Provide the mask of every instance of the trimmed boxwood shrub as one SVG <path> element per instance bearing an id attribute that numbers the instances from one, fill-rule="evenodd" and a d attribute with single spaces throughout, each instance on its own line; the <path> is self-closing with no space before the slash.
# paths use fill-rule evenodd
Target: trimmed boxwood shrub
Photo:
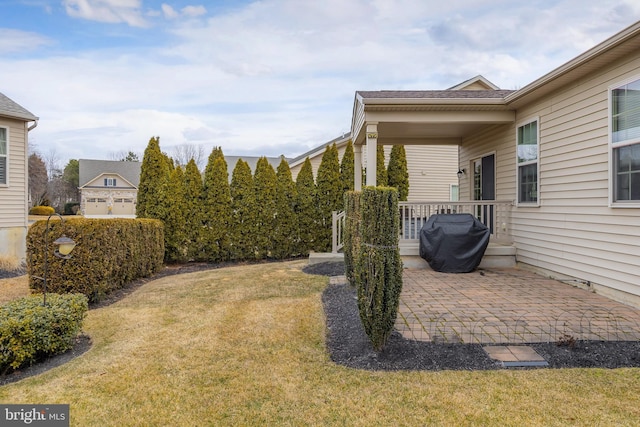
<path id="1" fill-rule="evenodd" d="M 29 214 L 32 215 L 48 216 L 54 214 L 55 212 L 54 208 L 49 206 L 35 206 L 30 209 Z"/>
<path id="2" fill-rule="evenodd" d="M 161 221 L 152 219 L 103 219 L 69 218 L 62 223 L 58 221 L 50 222 L 47 288 L 48 292 L 65 293 L 81 293 L 87 296 L 90 302 L 98 301 L 107 294 L 138 278 L 151 276 L 163 267 L 164 241 L 163 225 Z M 41 292 L 43 287 L 43 281 L 37 277 L 44 277 L 44 234 L 46 227 L 46 221 L 38 221 L 30 227 L 27 237 L 27 267 L 31 289 Z M 51 243 L 63 234 L 75 241 L 78 246 L 73 250 L 71 259 L 63 260 L 54 256 L 54 245 Z"/>
<path id="3" fill-rule="evenodd" d="M 355 262 L 354 272 L 357 288 L 359 312 L 364 329 L 376 351 L 382 350 L 392 332 L 397 315 L 400 294 L 402 289 L 402 264 L 399 248 L 399 226 L 398 193 L 395 188 L 385 187 L 364 187 L 360 201 L 361 219 L 359 227 L 361 239 L 357 258 Z"/>
<path id="4" fill-rule="evenodd" d="M 81 330 L 84 317 L 88 309 L 88 304 L 86 296 L 79 294 L 70 294 L 66 295 L 50 294 L 47 298 L 47 305 L 43 306 L 43 297 L 36 295 L 18 299 L 10 302 L 0 307 L 0 373 L 5 373 L 10 369 L 16 369 L 30 365 L 42 358 L 65 352 L 73 347 L 75 338 Z"/>

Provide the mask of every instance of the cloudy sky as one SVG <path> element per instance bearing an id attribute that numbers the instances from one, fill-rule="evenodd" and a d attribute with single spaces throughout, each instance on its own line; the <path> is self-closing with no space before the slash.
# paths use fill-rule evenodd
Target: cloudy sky
<path id="1" fill-rule="evenodd" d="M 336 0 L 3 0 L 0 4 L 0 91 L 41 118 L 29 137 L 40 153 L 56 152 L 62 163 L 71 158 L 109 159 L 117 152 L 133 151 L 142 154 L 151 136 L 160 136 L 161 148 L 169 154 L 179 144 L 204 145 L 206 152 L 219 145 L 227 155 L 285 155 L 291 158 L 349 131 L 355 90 L 408 89 L 445 89 L 480 74 L 505 90 L 520 88 L 640 19 L 639 0 Z"/>

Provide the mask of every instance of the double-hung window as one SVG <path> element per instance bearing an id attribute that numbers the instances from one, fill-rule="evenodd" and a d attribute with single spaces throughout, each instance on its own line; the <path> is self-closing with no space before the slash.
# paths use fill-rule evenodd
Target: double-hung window
<path id="1" fill-rule="evenodd" d="M 116 178 L 105 178 L 104 181 L 104 186 L 109 187 L 115 187 L 116 185 Z"/>
<path id="2" fill-rule="evenodd" d="M 538 165 L 539 151 L 539 144 L 538 119 L 517 127 L 517 182 L 518 204 L 538 204 L 538 193 L 539 169 Z"/>
<path id="3" fill-rule="evenodd" d="M 6 128 L 0 127 L 0 185 L 4 185 L 8 184 L 8 132 Z"/>
<path id="4" fill-rule="evenodd" d="M 610 105 L 611 119 L 610 126 L 611 130 L 610 139 L 612 166 L 612 201 L 621 205 L 628 203 L 640 203 L 640 79 L 636 79 L 610 89 Z"/>

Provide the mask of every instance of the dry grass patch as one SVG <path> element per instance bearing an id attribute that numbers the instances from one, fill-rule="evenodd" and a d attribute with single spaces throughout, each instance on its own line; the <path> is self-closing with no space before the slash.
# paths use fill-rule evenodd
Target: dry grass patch
<path id="1" fill-rule="evenodd" d="M 28 278 L 26 274 L 21 276 L 4 279 L 0 279 L 0 305 L 18 298 L 30 295 L 31 294 L 28 282 Z"/>
<path id="2" fill-rule="evenodd" d="M 284 263 L 242 266 L 169 277 L 150 282 L 120 302 L 89 312 L 84 329 L 93 339 L 94 347 L 82 356 L 43 375 L 0 387 L 0 401 L 15 403 L 70 403 L 72 425 L 181 425 L 528 425 L 634 425 L 640 417 L 640 369 L 599 370 L 593 369 L 468 372 L 366 372 L 333 365 L 325 348 L 325 329 L 321 295 L 328 279 L 301 273 L 302 261 Z"/>

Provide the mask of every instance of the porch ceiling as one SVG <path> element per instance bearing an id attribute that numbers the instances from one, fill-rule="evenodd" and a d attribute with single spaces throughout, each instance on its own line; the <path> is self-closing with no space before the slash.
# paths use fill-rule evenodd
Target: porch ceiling
<path id="1" fill-rule="evenodd" d="M 475 110 L 464 109 L 456 111 L 380 111 L 377 107 L 375 111 L 363 111 L 359 125 L 352 132 L 354 144 L 365 144 L 366 124 L 377 124 L 378 144 L 387 145 L 401 144 L 408 145 L 459 145 L 463 139 L 490 125 L 515 123 L 515 112 L 507 109 Z"/>

